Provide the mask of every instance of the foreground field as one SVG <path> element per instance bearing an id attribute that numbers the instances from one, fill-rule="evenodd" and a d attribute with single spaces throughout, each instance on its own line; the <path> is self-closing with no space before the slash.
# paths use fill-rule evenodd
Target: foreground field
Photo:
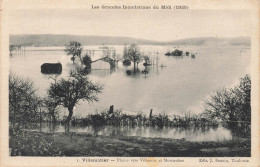
<path id="1" fill-rule="evenodd" d="M 19 131 L 19 132 L 10 132 L 10 148 L 12 148 L 11 155 L 14 156 L 115 156 L 126 157 L 130 156 L 139 157 L 225 157 L 227 156 L 231 157 L 235 156 L 246 157 L 250 156 L 250 139 L 246 138 L 237 138 L 231 141 L 213 142 L 193 142 L 185 141 L 185 139 L 175 140 L 177 139 L 153 138 L 129 137 L 95 136 L 83 133 L 68 135 L 61 133 L 50 134 L 44 133 Z"/>

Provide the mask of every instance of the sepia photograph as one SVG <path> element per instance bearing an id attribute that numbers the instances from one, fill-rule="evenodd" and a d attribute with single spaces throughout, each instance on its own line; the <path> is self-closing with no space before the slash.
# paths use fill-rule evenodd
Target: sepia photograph
<path id="1" fill-rule="evenodd" d="M 34 8 L 14 7 L 6 10 L 8 49 L 4 56 L 8 63 L 6 70 L 8 86 L 3 90 L 7 92 L 6 116 L 8 133 L 8 157 L 118 157 L 116 161 L 124 161 L 131 157 L 235 157 L 250 158 L 252 154 L 252 126 L 252 112 L 258 112 L 252 108 L 252 78 L 256 77 L 252 63 L 257 60 L 252 52 L 254 45 L 255 12 L 248 9 L 218 9 L 214 10 L 202 9 L 193 9 L 188 5 L 177 6 L 173 3 L 155 5 L 143 3 L 139 4 L 112 1 L 108 3 L 87 3 L 87 8 Z M 230 162 L 247 162 L 248 160 L 234 159 Z M 213 161 L 223 161 L 217 158 Z"/>

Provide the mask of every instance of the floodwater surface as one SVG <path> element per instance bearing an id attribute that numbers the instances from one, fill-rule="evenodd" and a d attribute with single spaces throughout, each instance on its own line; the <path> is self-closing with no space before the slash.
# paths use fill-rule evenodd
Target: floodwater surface
<path id="1" fill-rule="evenodd" d="M 114 105 L 115 109 L 121 109 L 127 113 L 134 114 L 140 112 L 148 113 L 152 108 L 154 113 L 167 113 L 168 115 L 175 114 L 181 115 L 186 112 L 201 113 L 203 110 L 201 102 L 211 93 L 216 90 L 225 87 L 230 87 L 239 81 L 240 78 L 250 71 L 250 48 L 243 46 L 188 46 L 184 47 L 172 46 L 139 46 L 141 51 L 150 56 L 159 56 L 159 61 L 158 65 L 150 66 L 146 69 L 149 73 L 145 74 L 141 72 L 145 70 L 142 62 L 138 66 L 138 71 L 133 74 L 133 65 L 127 67 L 123 66 L 120 60 L 117 66 L 114 70 L 92 70 L 88 76 L 93 82 L 97 82 L 103 85 L 103 89 L 102 93 L 98 95 L 100 102 L 89 103 L 81 102 L 74 110 L 74 115 L 83 116 L 93 113 L 97 110 L 103 110 L 108 109 L 110 105 Z M 44 63 L 62 63 L 62 73 L 59 78 L 68 76 L 69 71 L 75 67 L 70 58 L 64 51 L 63 47 L 42 48 L 33 47 L 27 48 L 24 54 L 15 54 L 10 57 L 10 71 L 32 80 L 34 83 L 38 93 L 42 97 L 46 96 L 46 91 L 53 80 L 47 75 L 41 73 L 40 66 Z M 195 59 L 190 56 L 174 57 L 165 56 L 165 52 L 175 50 L 176 48 L 196 54 Z M 124 46 L 110 46 L 115 48 L 118 54 L 122 55 Z M 97 49 L 99 46 L 88 46 L 83 49 Z M 92 60 L 96 59 L 100 53 L 96 53 L 92 56 Z M 60 111 L 67 115 L 67 110 L 61 107 Z"/>
<path id="2" fill-rule="evenodd" d="M 180 139 L 184 139 L 187 141 L 219 141 L 232 140 L 232 135 L 231 131 L 223 127 L 211 128 L 176 128 L 177 127 L 171 128 L 167 128 L 143 127 L 119 127 L 105 126 L 105 127 L 98 131 L 97 133 L 98 135 L 107 136 L 134 136 L 150 138 L 165 138 Z M 71 126 L 70 128 L 70 132 L 93 134 L 94 134 L 95 130 L 92 126 L 81 127 L 79 126 Z M 54 132 L 56 133 L 65 131 L 65 127 L 62 125 L 56 125 L 54 130 L 52 132 L 50 129 L 50 125 L 49 125 L 45 123 L 43 124 L 42 125 L 41 132 L 50 133 Z M 38 129 L 34 129 L 37 131 L 40 131 L 39 127 Z"/>

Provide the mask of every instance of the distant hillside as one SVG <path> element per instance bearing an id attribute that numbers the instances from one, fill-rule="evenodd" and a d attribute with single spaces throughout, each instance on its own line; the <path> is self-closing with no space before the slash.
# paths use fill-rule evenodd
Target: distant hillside
<path id="1" fill-rule="evenodd" d="M 127 37 L 117 37 L 99 36 L 95 36 L 73 35 L 62 35 L 42 34 L 35 34 L 31 35 L 10 35 L 10 45 L 16 45 L 39 46 L 63 46 L 68 45 L 70 41 L 77 41 L 84 45 L 103 45 L 101 44 L 110 45 L 121 45 L 135 43 L 141 45 L 231 45 L 235 46 L 237 45 L 250 46 L 250 37 L 223 38 L 210 37 L 196 38 L 190 38 L 172 41 L 167 42 L 153 41 Z"/>
<path id="2" fill-rule="evenodd" d="M 178 40 L 166 43 L 168 44 L 175 45 L 224 45 L 241 46 L 250 46 L 251 44 L 250 38 L 248 37 L 242 37 L 226 38 L 208 37 L 205 37 L 201 38 L 190 38 Z"/>
<path id="3" fill-rule="evenodd" d="M 121 45 L 135 43 L 140 45 L 143 44 L 154 44 L 158 42 L 152 41 L 139 39 L 135 38 L 123 37 L 117 37 L 97 36 L 93 36 L 73 35 L 57 35 L 43 34 L 41 35 L 10 35 L 10 44 L 13 45 L 19 45 L 40 46 L 63 46 L 68 45 L 70 41 L 77 41 L 81 43 L 83 45 L 100 45 L 104 44 L 109 45 Z"/>

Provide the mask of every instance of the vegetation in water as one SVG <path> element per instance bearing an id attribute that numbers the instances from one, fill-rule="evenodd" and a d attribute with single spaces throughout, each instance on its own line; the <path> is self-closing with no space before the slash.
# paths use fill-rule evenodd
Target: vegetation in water
<path id="1" fill-rule="evenodd" d="M 12 73 L 9 76 L 9 120 L 10 124 L 9 133 L 10 137 L 9 144 L 12 156 L 74 156 L 78 155 L 83 156 L 181 156 L 250 156 L 251 110 L 251 80 L 249 74 L 241 78 L 239 84 L 233 88 L 227 89 L 221 89 L 213 93 L 209 98 L 204 101 L 205 112 L 198 115 L 188 112 L 181 116 L 177 115 L 170 116 L 166 114 L 153 114 L 151 109 L 149 116 L 140 112 L 133 115 L 127 114 L 120 110 L 114 110 L 112 106 L 107 110 L 91 114 L 83 118 L 73 117 L 73 109 L 81 99 L 91 102 L 98 101 L 97 95 L 101 93 L 102 87 L 98 84 L 92 83 L 85 75 L 79 72 L 71 72 L 68 79 L 55 80 L 51 85 L 48 91 L 48 97 L 42 98 L 38 97 L 33 82 L 18 76 Z M 184 139 L 179 140 L 167 139 L 128 137 L 116 132 L 108 136 L 98 136 L 98 132 L 106 126 L 123 127 L 134 127 L 138 126 L 143 127 L 153 127 L 159 129 L 175 127 L 186 128 L 207 128 L 211 127 L 224 126 L 232 131 L 233 140 L 229 141 L 215 142 L 189 142 Z M 50 134 L 37 132 L 27 131 L 29 129 L 40 128 L 43 121 L 50 121 L 51 123 L 60 122 L 66 125 L 66 134 L 62 133 L 56 133 Z M 72 125 L 81 126 L 92 126 L 94 129 L 94 134 L 76 134 L 69 132 L 69 128 L 70 120 Z M 62 105 L 67 108 L 69 112 L 68 116 L 64 119 L 59 118 L 57 108 Z M 100 144 L 105 146 L 101 148 L 97 146 Z"/>
<path id="2" fill-rule="evenodd" d="M 143 57 L 143 56 L 140 51 L 139 47 L 135 44 L 131 44 L 129 47 L 125 47 L 123 58 L 123 59 L 128 61 L 128 60 L 132 61 L 134 65 L 134 69 L 139 66 L 137 65 L 142 61 Z"/>
<path id="3" fill-rule="evenodd" d="M 104 111 L 94 114 L 90 114 L 84 118 L 72 117 L 72 125 L 77 126 L 85 127 L 86 126 L 91 126 L 97 129 L 101 130 L 104 126 L 125 127 L 153 127 L 158 129 L 167 128 L 179 127 L 184 128 L 199 128 L 218 127 L 219 123 L 216 121 L 209 120 L 205 118 L 203 114 L 198 115 L 187 113 L 182 116 L 175 115 L 171 118 L 166 114 L 161 114 L 153 115 L 151 112 L 148 118 L 144 113 L 139 113 L 135 115 L 124 114 L 121 110 L 112 111 L 108 110 L 109 111 Z M 98 132 L 93 132 L 96 133 Z"/>
<path id="4" fill-rule="evenodd" d="M 73 62 L 74 63 L 76 57 L 80 58 L 81 61 L 81 54 L 83 50 L 83 48 L 79 42 L 75 41 L 70 41 L 70 43 L 67 47 L 66 45 L 65 51 L 67 55 L 71 55 L 72 57 L 71 59 Z"/>
<path id="5" fill-rule="evenodd" d="M 123 61 L 123 65 L 128 66 L 132 65 L 131 64 L 131 60 L 127 59 L 124 59 Z"/>
<path id="6" fill-rule="evenodd" d="M 171 52 L 168 52 L 164 55 L 169 56 L 182 56 L 183 55 L 183 51 L 176 49 L 175 50 Z"/>
<path id="7" fill-rule="evenodd" d="M 90 56 L 87 54 L 83 57 L 82 62 L 85 66 L 86 69 L 91 69 L 91 65 L 92 61 Z"/>

